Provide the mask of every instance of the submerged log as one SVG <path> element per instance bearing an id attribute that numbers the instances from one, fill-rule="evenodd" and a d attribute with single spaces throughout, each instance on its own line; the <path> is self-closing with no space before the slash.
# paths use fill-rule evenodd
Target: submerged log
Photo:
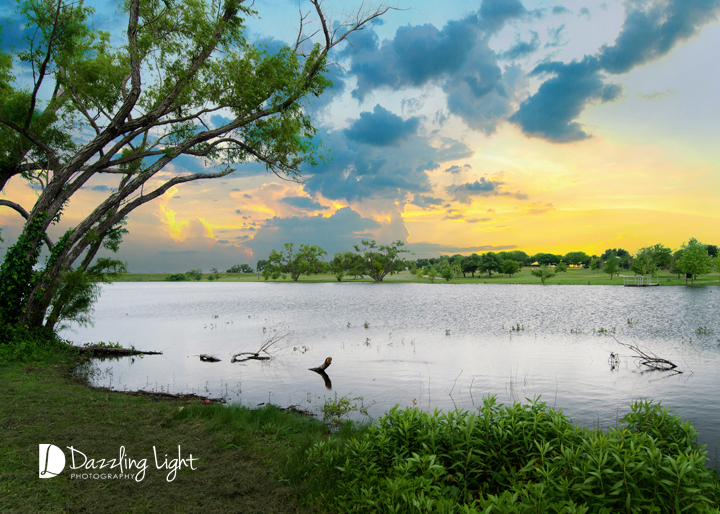
<path id="1" fill-rule="evenodd" d="M 324 371 L 329 367 L 332 362 L 332 358 L 328 357 L 321 366 L 314 368 L 310 368 L 308 369 L 319 374 L 323 378 L 325 386 L 328 390 L 332 390 L 332 383 L 329 377 Z"/>
<path id="2" fill-rule="evenodd" d="M 81 354 L 91 354 L 97 356 L 105 355 L 110 356 L 122 356 L 145 355 L 159 355 L 163 352 L 147 351 L 142 351 L 131 348 L 122 348 L 99 345 L 90 345 L 92 346 L 76 347 Z"/>
<path id="3" fill-rule="evenodd" d="M 321 366 L 314 368 L 309 368 L 309 370 L 317 372 L 323 371 L 323 372 L 330 366 L 332 362 L 332 358 L 331 357 L 327 357 L 323 364 Z"/>
<path id="4" fill-rule="evenodd" d="M 200 360 L 204 362 L 218 362 L 221 360 L 220 359 L 208 354 L 203 354 L 199 355 Z"/>

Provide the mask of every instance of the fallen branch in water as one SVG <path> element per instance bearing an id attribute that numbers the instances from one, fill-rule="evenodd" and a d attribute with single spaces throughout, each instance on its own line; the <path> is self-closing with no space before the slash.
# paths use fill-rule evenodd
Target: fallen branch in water
<path id="1" fill-rule="evenodd" d="M 292 333 L 288 330 L 278 333 L 274 329 L 273 332 L 266 340 L 264 340 L 257 352 L 243 352 L 232 355 L 231 363 L 247 361 L 248 360 L 269 360 L 271 357 L 268 351 L 270 348 L 289 336 Z M 267 355 L 259 355 L 264 352 Z M 265 332 L 266 328 L 263 328 L 263 332 Z"/>
<path id="2" fill-rule="evenodd" d="M 641 359 L 641 364 L 649 368 L 648 371 L 673 371 L 679 374 L 684 373 L 677 369 L 677 365 L 670 361 L 656 356 L 656 355 L 648 350 L 647 352 L 640 349 L 637 344 L 622 343 L 612 336 L 617 343 L 633 351 L 637 357 Z"/>
<path id="3" fill-rule="evenodd" d="M 200 354 L 199 357 L 201 361 L 206 362 L 218 362 L 222 359 L 220 359 L 211 355 L 205 354 Z"/>

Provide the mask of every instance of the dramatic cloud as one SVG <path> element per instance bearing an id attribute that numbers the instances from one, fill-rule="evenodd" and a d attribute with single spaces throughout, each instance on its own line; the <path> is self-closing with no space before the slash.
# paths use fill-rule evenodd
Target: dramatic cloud
<path id="1" fill-rule="evenodd" d="M 352 126 L 344 131 L 345 135 L 352 141 L 374 146 L 389 146 L 396 145 L 402 140 L 416 133 L 419 126 L 419 118 L 413 117 L 405 120 L 385 109 L 378 104 L 374 107 L 373 112 L 362 112 L 359 119 L 354 122 Z"/>
<path id="2" fill-rule="evenodd" d="M 428 193 L 432 190 L 426 170 L 439 167 L 440 163 L 467 158 L 473 154 L 472 150 L 461 142 L 446 138 L 432 139 L 415 135 L 404 141 L 390 152 L 386 148 L 358 143 L 346 137 L 343 131 L 326 131 L 320 136 L 327 148 L 332 148 L 331 160 L 315 167 L 303 169 L 305 189 L 311 196 L 320 193 L 326 198 L 334 200 L 357 201 L 371 198 L 397 200 L 404 198 L 407 194 Z"/>
<path id="3" fill-rule="evenodd" d="M 519 69 L 511 67 L 504 70 L 498 66 L 496 54 L 488 45 L 487 36 L 501 27 L 507 20 L 529 15 L 520 2 L 515 0 L 485 0 L 479 13 L 473 13 L 460 20 L 449 21 L 441 30 L 431 25 L 399 27 L 393 39 L 380 42 L 376 34 L 371 31 L 351 34 L 352 51 L 347 49 L 341 56 L 351 58 L 350 74 L 356 76 L 357 83 L 351 95 L 362 101 L 371 92 L 380 88 L 399 90 L 433 83 L 441 86 L 446 95 L 449 112 L 457 115 L 472 128 L 490 134 L 496 130 L 497 123 L 509 116 L 518 93 L 524 89 L 525 83 Z M 519 56 L 528 47 L 518 46 L 511 55 Z M 528 45 L 535 44 L 533 39 Z"/>
<path id="4" fill-rule="evenodd" d="M 471 182 L 456 185 L 448 186 L 445 191 L 450 194 L 453 199 L 466 204 L 471 204 L 473 196 L 512 196 L 519 199 L 527 198 L 527 195 L 518 192 L 514 193 L 502 191 L 498 188 L 504 183 L 500 181 L 487 180 L 484 176 L 472 183 Z"/>
<path id="5" fill-rule="evenodd" d="M 551 62 L 539 64 L 530 75 L 550 74 L 555 75 L 543 83 L 536 93 L 522 103 L 519 110 L 510 117 L 510 121 L 517 124 L 526 135 L 563 143 L 582 140 L 590 137 L 576 120 L 588 104 L 594 101 L 608 102 L 615 99 L 621 94 L 621 88 L 613 84 L 605 84 L 604 73 L 615 74 L 627 73 L 635 67 L 665 55 L 678 43 L 695 35 L 701 26 L 715 20 L 720 9 L 720 0 L 706 0 L 695 2 L 688 2 L 684 0 L 670 0 L 665 2 L 641 3 L 628 3 L 627 14 L 620 33 L 613 44 L 603 46 L 597 54 L 572 63 Z"/>
<path id="6" fill-rule="evenodd" d="M 324 249 L 331 256 L 337 252 L 350 250 L 353 244 L 364 238 L 373 237 L 372 231 L 379 229 L 381 225 L 374 220 L 364 218 L 349 207 L 337 210 L 331 217 L 314 216 L 281 218 L 275 217 L 267 220 L 257 232 L 254 238 L 242 245 L 252 250 L 255 259 L 265 259 L 273 249 L 281 249 L 285 243 L 291 242 L 297 246 L 301 244 L 317 245 Z"/>
<path id="7" fill-rule="evenodd" d="M 440 206 L 444 203 L 442 199 L 429 196 L 420 195 L 416 194 L 413 199 L 411 203 L 424 209 L 432 208 L 436 206 Z"/>
<path id="8" fill-rule="evenodd" d="M 506 22 L 514 19 L 521 18 L 528 15 L 528 11 L 519 0 L 483 0 L 479 13 L 480 15 L 480 26 L 489 33 L 493 33 L 499 31 Z"/>
<path id="9" fill-rule="evenodd" d="M 604 102 L 615 99 L 622 91 L 618 85 L 604 84 L 597 59 L 587 56 L 583 61 L 566 64 L 555 62 L 541 64 L 533 70 L 532 75 L 540 75 L 546 73 L 555 74 L 554 77 L 544 82 L 535 94 L 522 103 L 519 110 L 509 118 L 511 122 L 517 123 L 526 135 L 544 138 L 554 142 L 569 142 L 582 140 L 591 137 L 581 129 L 581 125 L 573 120 L 577 118 L 589 102 L 596 100 Z"/>
<path id="10" fill-rule="evenodd" d="M 314 201 L 310 198 L 306 197 L 299 197 L 286 197 L 281 199 L 280 201 L 288 204 L 296 208 L 311 211 L 322 210 L 326 210 L 330 208 L 319 203 Z"/>
<path id="11" fill-rule="evenodd" d="M 720 0 L 700 0 L 696 1 L 680 0 L 670 0 L 665 2 L 654 2 L 645 8 L 645 3 L 629 4 L 629 9 L 620 33 L 612 46 L 604 46 L 599 53 L 600 65 L 609 73 L 615 74 L 626 73 L 636 66 L 666 55 L 679 42 L 686 40 L 695 35 L 700 27 L 716 20 L 720 7 Z"/>
<path id="12" fill-rule="evenodd" d="M 519 41 L 509 49 L 500 55 L 501 58 L 513 60 L 522 58 L 537 51 L 540 45 L 539 33 L 531 30 L 532 37 L 530 41 Z"/>

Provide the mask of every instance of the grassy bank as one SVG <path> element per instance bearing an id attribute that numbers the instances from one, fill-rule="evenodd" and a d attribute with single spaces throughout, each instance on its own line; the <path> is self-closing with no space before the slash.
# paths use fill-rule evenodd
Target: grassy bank
<path id="1" fill-rule="evenodd" d="M 80 375 L 70 372 L 69 363 L 62 360 L 38 365 L 16 364 L 0 366 L 3 401 L 0 405 L 0 512 L 275 512 L 444 512 L 471 513 L 578 512 L 719 512 L 720 488 L 716 473 L 705 467 L 706 455 L 696 443 L 692 426 L 651 403 L 636 403 L 624 421 L 627 427 L 600 431 L 575 427 L 567 417 L 539 402 L 501 407 L 488 398 L 477 412 L 425 413 L 417 409 L 393 410 L 373 426 L 344 425 L 334 434 L 320 421 L 271 407 L 257 409 L 209 404 L 197 399 L 169 400 L 88 388 Z M 87 473 L 67 469 L 55 478 L 38 479 L 39 443 L 76 448 L 89 458 L 116 458 L 121 445 L 133 459 L 149 458 L 144 480 L 71 479 L 70 473 Z M 176 457 L 179 445 L 182 458 L 195 457 L 195 470 L 183 468 L 168 482 L 168 469 L 157 469 L 153 457 L 153 446 L 162 461 Z"/>
<path id="2" fill-rule="evenodd" d="M 571 269 L 567 272 L 558 274 L 546 282 L 551 285 L 623 285 L 623 276 L 635 276 L 632 272 L 622 272 L 620 276 L 615 276 L 611 279 L 608 274 L 587 269 Z M 495 274 L 491 277 L 476 274 L 474 278 L 468 274 L 466 278 L 453 279 L 450 283 L 497 284 L 541 284 L 540 279 L 530 274 L 531 269 L 526 267 L 511 277 L 499 274 Z M 127 282 L 141 282 L 164 281 L 169 273 L 142 274 L 137 273 L 129 273 L 122 276 L 118 281 Z M 246 274 L 234 274 L 220 273 L 219 282 L 266 282 L 263 278 L 256 273 Z M 391 283 L 430 283 L 428 278 L 420 279 L 406 271 L 395 275 L 389 275 L 385 277 L 384 282 Z M 686 285 L 685 276 L 678 277 L 664 271 L 659 273 L 659 281 L 662 286 L 675 285 Z M 319 274 L 308 276 L 302 275 L 298 282 L 338 282 L 333 274 Z M 696 278 L 695 285 L 711 285 L 720 286 L 720 276 L 717 272 Z M 349 278 L 343 278 L 342 282 L 350 283 L 361 282 L 373 282 L 370 278 L 357 279 Z M 435 278 L 434 284 L 448 284 L 445 280 L 439 276 Z M 278 282 L 291 282 L 290 278 L 276 280 Z M 203 281 L 207 280 L 209 274 L 204 274 Z"/>
<path id="3" fill-rule="evenodd" d="M 291 447 L 277 435 L 284 430 L 307 438 L 318 437 L 328 429 L 321 423 L 272 409 L 249 411 L 232 436 L 198 417 L 179 420 L 177 414 L 195 404 L 201 409 L 225 410 L 222 406 L 206 405 L 198 400 L 161 400 L 89 388 L 69 371 L 67 361 L 37 365 L 0 365 L 0 396 L 0 512 L 26 513 L 63 512 L 142 513 L 146 512 L 287 513 L 300 511 L 292 489 L 285 483 L 274 479 L 275 462 L 282 461 Z M 90 458 L 119 458 L 119 447 L 124 446 L 128 456 L 135 459 L 147 458 L 149 466 L 141 482 L 130 479 L 70 479 L 70 473 L 93 473 L 87 470 L 71 471 L 69 445 Z M 38 478 L 38 446 L 43 442 L 62 448 L 68 460 L 64 471 L 55 478 L 43 479 Z M 156 469 L 153 451 L 155 446 L 161 464 L 177 456 L 179 445 L 184 459 L 193 455 L 195 472 L 184 466 L 169 483 L 166 469 Z M 84 459 L 78 452 L 76 466 Z M 94 473 L 107 473 L 105 468 Z"/>

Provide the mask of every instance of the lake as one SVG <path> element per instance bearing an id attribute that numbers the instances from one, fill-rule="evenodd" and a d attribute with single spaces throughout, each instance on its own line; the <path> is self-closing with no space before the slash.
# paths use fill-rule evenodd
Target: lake
<path id="1" fill-rule="evenodd" d="M 583 426 L 611 426 L 628 411 L 628 401 L 651 397 L 693 423 L 714 462 L 720 447 L 720 287 L 648 287 L 462 284 L 280 283 L 119 283 L 104 287 L 94 312 L 95 326 L 67 329 L 61 334 L 78 344 L 103 341 L 144 350 L 163 351 L 163 355 L 97 361 L 94 384 L 121 390 L 151 390 L 208 395 L 251 406 L 269 402 L 282 406 L 294 405 L 319 414 L 326 400 L 349 396 L 375 419 L 396 404 L 415 405 L 427 410 L 461 408 L 472 410 L 488 395 L 496 395 L 501 404 L 538 396 Z M 682 373 L 645 371 L 638 358 L 618 342 L 634 344 L 676 364 Z M 272 360 L 231 363 L 232 354 L 255 351 L 271 336 L 286 336 L 268 350 Z M 321 364 L 327 356 L 333 359 L 327 371 L 333 389 L 327 389 L 322 377 L 307 369 Z M 216 363 L 201 362 L 198 354 L 212 354 L 222 360 Z M 619 354 L 619 364 L 611 367 L 610 352 Z"/>

